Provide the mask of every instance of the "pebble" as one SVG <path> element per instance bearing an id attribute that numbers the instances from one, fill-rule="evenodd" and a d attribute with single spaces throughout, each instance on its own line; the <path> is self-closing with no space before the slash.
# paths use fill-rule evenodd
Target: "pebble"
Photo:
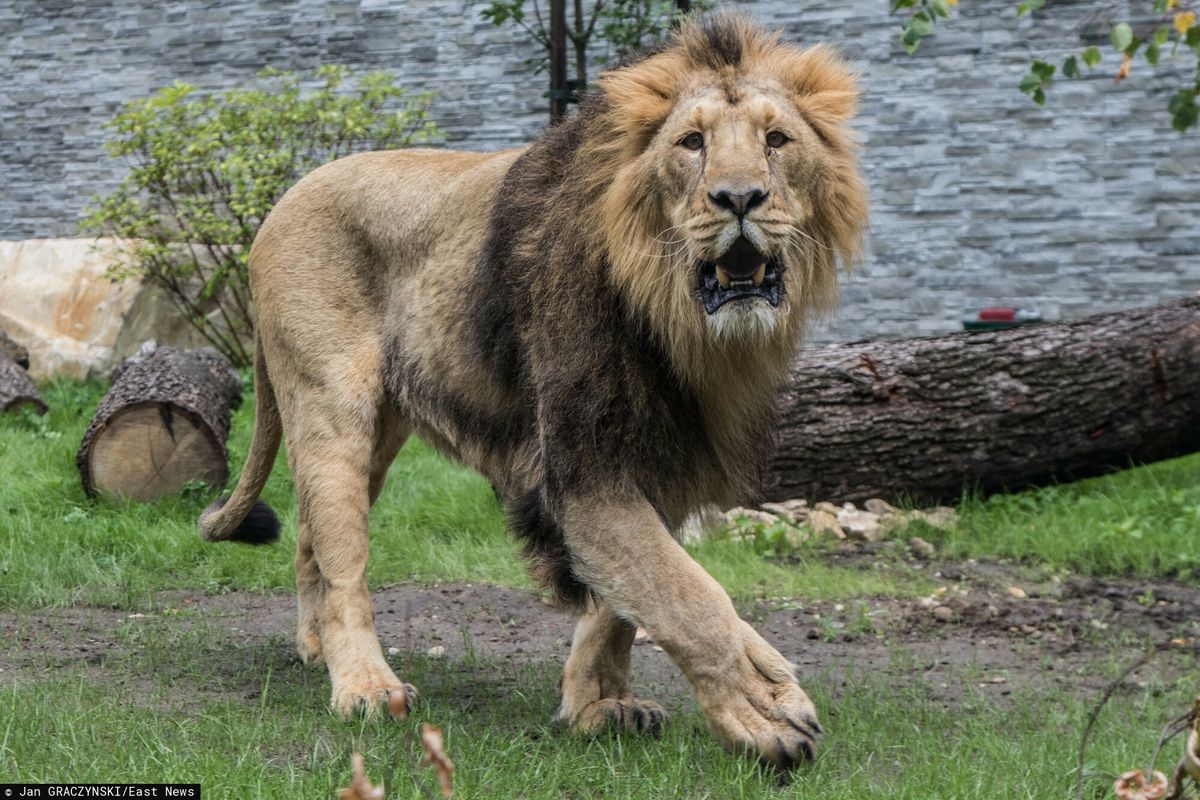
<path id="1" fill-rule="evenodd" d="M 440 657 L 444 656 L 445 652 L 445 647 L 440 645 L 436 645 L 426 650 L 426 655 L 433 657 Z"/>
<path id="2" fill-rule="evenodd" d="M 399 655 L 401 651 L 398 647 L 388 647 L 386 651 L 388 655 L 394 656 Z"/>
<path id="3" fill-rule="evenodd" d="M 1011 586 L 1006 589 L 1008 595 L 1016 599 L 1024 599 L 1027 597 L 1027 593 L 1021 588 L 1017 586 Z"/>
<path id="4" fill-rule="evenodd" d="M 939 605 L 933 609 L 933 616 L 941 622 L 948 622 L 954 620 L 957 615 L 953 609 L 945 605 Z"/>
<path id="5" fill-rule="evenodd" d="M 908 544 L 913 553 L 918 557 L 926 559 L 930 559 L 936 556 L 936 548 L 930 543 L 920 537 L 913 537 L 909 539 Z"/>

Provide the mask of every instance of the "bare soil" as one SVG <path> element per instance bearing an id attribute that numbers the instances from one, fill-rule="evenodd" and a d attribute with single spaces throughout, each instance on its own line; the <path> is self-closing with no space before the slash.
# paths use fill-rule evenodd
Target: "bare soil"
<path id="1" fill-rule="evenodd" d="M 832 603 L 782 601 L 747 604 L 740 611 L 797 666 L 803 682 L 825 684 L 835 693 L 852 678 L 904 688 L 921 679 L 947 705 L 959 702 L 969 691 L 1003 703 L 1016 689 L 1033 688 L 1094 695 L 1112 673 L 1112 660 L 1128 661 L 1153 644 L 1174 641 L 1180 656 L 1161 658 L 1128 677 L 1131 691 L 1184 670 L 1200 653 L 1200 587 L 1163 582 L 1074 578 L 1031 580 L 1028 573 L 1010 565 L 970 561 L 923 565 L 940 587 L 937 595 L 918 599 L 875 598 Z M 107 608 L 83 607 L 0 613 L 0 683 L 36 681 L 49 672 L 71 667 L 86 669 L 91 680 L 128 686 L 131 652 L 139 647 L 138 627 L 180 631 L 199 626 L 226 640 L 205 669 L 229 680 L 209 680 L 180 702 L 195 702 L 207 693 L 253 698 L 259 684 L 249 664 L 226 664 L 230 642 L 281 663 L 293 661 L 294 601 L 292 596 L 236 593 L 217 595 L 175 592 L 158 595 L 154 611 L 141 614 Z M 448 667 L 434 691 L 452 691 L 463 698 L 486 689 L 472 685 L 484 672 L 470 665 L 487 664 L 489 680 L 516 682 L 525 663 L 548 665 L 566 658 L 574 622 L 530 592 L 483 585 L 450 584 L 424 587 L 397 584 L 374 592 L 378 631 L 389 659 L 399 664 L 414 656 L 444 659 Z M 676 709 L 690 702 L 684 679 L 649 638 L 640 637 L 633 651 L 638 691 Z M 868 569 L 869 556 L 857 556 Z"/>

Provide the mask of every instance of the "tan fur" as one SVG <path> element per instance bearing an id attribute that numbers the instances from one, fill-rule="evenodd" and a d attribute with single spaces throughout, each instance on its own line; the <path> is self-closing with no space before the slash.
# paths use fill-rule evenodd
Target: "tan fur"
<path id="1" fill-rule="evenodd" d="M 247 468 L 229 503 L 201 519 L 202 534 L 213 540 L 230 536 L 261 490 L 283 430 L 299 504 L 297 647 L 305 661 L 325 660 L 331 677 L 333 706 L 343 713 L 382 705 L 390 692 L 416 693 L 393 674 L 379 647 L 366 585 L 367 512 L 381 490 L 388 466 L 411 431 L 482 472 L 509 503 L 543 481 L 545 431 L 509 444 L 479 439 L 460 421 L 477 413 L 500 419 L 529 412 L 528 399 L 481 361 L 472 337 L 475 310 L 464 302 L 464 287 L 483 248 L 502 181 L 523 151 L 488 154 L 404 150 L 356 155 L 318 169 L 286 193 L 262 228 L 249 258 L 257 316 L 259 417 Z M 827 48 L 801 50 L 742 22 L 729 20 L 741 45 L 738 65 L 722 64 L 699 24 L 686 25 L 672 46 L 627 68 L 605 72 L 599 82 L 605 109 L 583 140 L 566 179 L 585 217 L 542 222 L 570 228 L 591 253 L 606 253 L 608 278 L 642 320 L 699 406 L 718 462 L 741 451 L 751 421 L 766 415 L 807 322 L 834 304 L 838 266 L 855 258 L 866 216 L 865 193 L 854 166 L 854 145 L 843 125 L 854 109 L 854 78 Z M 635 624 L 644 625 L 687 675 L 715 732 L 731 748 L 750 748 L 773 763 L 788 766 L 812 751 L 819 728 L 812 704 L 796 684 L 791 666 L 738 617 L 725 591 L 670 537 L 659 512 L 671 519 L 736 492 L 740 481 L 719 464 L 697 466 L 696 480 L 662 492 L 655 506 L 627 479 L 570 488 L 554 508 L 575 571 L 596 599 L 580 623 L 564 676 L 560 717 L 580 731 L 611 724 L 656 731 L 662 709 L 633 696 L 628 658 Z M 735 221 L 709 199 L 718 189 L 760 185 L 768 197 L 743 223 L 767 253 L 784 261 L 786 296 L 777 310 L 756 299 L 708 318 L 695 296 L 696 260 L 720 256 Z M 704 130 L 707 144 L 702 159 L 678 144 L 688 130 Z M 541 239 L 531 236 L 513 242 L 514 257 L 538 259 Z M 791 141 L 771 152 L 762 137 L 775 128 L 786 131 Z M 571 286 L 563 265 L 547 264 L 549 285 Z M 532 369 L 556 355 L 530 344 Z M 384 382 L 388 370 L 403 370 L 394 386 Z M 539 397 L 536 424 L 546 425 Z"/>

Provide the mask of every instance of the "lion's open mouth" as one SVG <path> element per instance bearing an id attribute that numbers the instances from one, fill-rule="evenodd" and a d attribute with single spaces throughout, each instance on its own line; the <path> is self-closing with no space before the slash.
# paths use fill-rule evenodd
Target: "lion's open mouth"
<path id="1" fill-rule="evenodd" d="M 698 264 L 698 295 L 707 313 L 711 315 L 728 302 L 754 298 L 764 299 L 773 306 L 779 306 L 782 286 L 782 266 L 777 260 L 764 257 L 745 236 L 740 236 L 725 254 L 713 261 L 703 261 Z"/>

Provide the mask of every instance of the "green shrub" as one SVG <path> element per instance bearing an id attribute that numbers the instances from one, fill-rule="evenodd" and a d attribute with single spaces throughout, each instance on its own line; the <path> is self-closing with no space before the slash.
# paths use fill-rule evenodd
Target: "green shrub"
<path id="1" fill-rule="evenodd" d="M 239 366 L 249 363 L 253 350 L 252 319 L 246 267 L 251 242 L 269 210 L 291 184 L 319 165 L 359 150 L 397 148 L 425 141 L 438 133 L 429 115 L 431 94 L 408 94 L 388 72 L 366 73 L 352 87 L 344 86 L 350 70 L 342 66 L 323 66 L 310 76 L 270 70 L 260 73 L 262 88 L 238 89 L 214 95 L 201 95 L 194 87 L 178 82 L 150 97 L 132 101 L 105 127 L 111 136 L 106 146 L 111 155 L 128 160 L 131 171 L 110 195 L 95 198 L 83 224 L 87 231 L 117 240 L 112 277 L 139 276 L 163 288 L 204 337 Z"/>

